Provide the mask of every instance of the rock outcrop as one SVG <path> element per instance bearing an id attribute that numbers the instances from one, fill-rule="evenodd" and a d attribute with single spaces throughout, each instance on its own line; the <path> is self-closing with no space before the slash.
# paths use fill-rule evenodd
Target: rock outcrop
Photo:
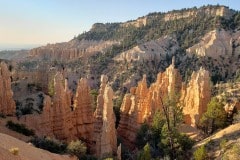
<path id="1" fill-rule="evenodd" d="M 54 80 L 54 94 L 52 98 L 48 96 L 44 96 L 44 103 L 43 112 L 39 116 L 35 115 L 27 115 L 20 119 L 23 123 L 27 124 L 27 126 L 36 130 L 38 135 L 43 136 L 48 136 L 56 138 L 61 140 L 68 141 L 74 138 L 73 135 L 73 127 L 71 105 L 71 93 L 68 88 L 68 85 L 66 80 L 64 81 L 63 75 L 59 72 L 55 75 Z"/>
<path id="2" fill-rule="evenodd" d="M 46 46 L 44 46 L 37 48 L 32 49 L 29 54 L 30 54 L 31 59 L 35 58 L 36 59 L 42 59 L 61 60 L 70 60 L 82 57 L 88 57 L 98 53 L 104 51 L 108 48 L 114 44 L 115 44 L 119 43 L 115 41 L 94 41 L 82 40 L 80 41 L 76 39 L 74 39 L 70 41 L 65 43 L 49 44 Z"/>
<path id="3" fill-rule="evenodd" d="M 11 87 L 11 77 L 10 73 L 8 69 L 8 66 L 3 62 L 1 62 L 0 67 L 0 113 L 4 115 L 15 115 L 16 109 L 15 101 L 13 99 L 13 93 Z"/>
<path id="4" fill-rule="evenodd" d="M 116 153 L 117 149 L 117 136 L 115 126 L 115 122 L 116 120 L 115 115 L 113 111 L 113 94 L 114 94 L 112 89 L 108 84 L 105 89 L 103 97 L 104 97 L 103 116 L 103 123 L 101 133 L 101 156 L 107 155 L 111 154 Z"/>
<path id="5" fill-rule="evenodd" d="M 136 20 L 124 23 L 123 23 L 120 25 L 124 27 L 135 26 L 133 27 L 139 28 L 147 25 L 147 19 L 148 21 L 147 17 L 142 17 L 144 18 L 139 18 Z"/>
<path id="6" fill-rule="evenodd" d="M 117 149 L 117 160 L 121 160 L 122 159 L 121 156 L 121 149 L 122 151 L 121 143 L 120 143 Z"/>
<path id="7" fill-rule="evenodd" d="M 199 15 L 211 16 L 215 17 L 216 16 L 225 17 L 223 18 L 229 19 L 234 13 L 234 11 L 233 11 L 228 8 L 224 6 L 218 6 L 214 7 L 202 7 L 198 9 L 194 10 L 187 10 L 183 12 L 176 11 L 174 12 L 170 12 L 164 15 L 164 21 L 168 21 L 180 19 L 184 18 L 188 18 L 195 17 Z"/>
<path id="8" fill-rule="evenodd" d="M 61 73 L 57 73 L 54 78 L 54 87 L 55 93 L 52 99 L 52 103 L 53 123 L 53 132 L 56 138 L 59 139 L 65 140 L 70 139 L 72 126 L 71 115 L 71 93 L 68 88 L 67 80 L 64 81 L 64 79 Z"/>
<path id="9" fill-rule="evenodd" d="M 207 34 L 202 38 L 201 42 L 187 49 L 187 53 L 191 54 L 195 54 L 199 56 L 206 56 L 216 58 L 221 57 L 219 56 L 231 55 L 233 51 L 232 45 L 233 43 L 233 38 L 230 33 L 224 30 L 213 30 Z"/>
<path id="10" fill-rule="evenodd" d="M 97 156 L 102 157 L 106 156 L 110 154 L 116 154 L 117 150 L 117 141 L 115 125 L 115 121 L 116 121 L 114 112 L 113 111 L 113 101 L 112 103 L 113 97 L 113 93 L 112 89 L 107 83 L 108 77 L 102 74 L 101 79 L 101 84 L 98 97 L 97 100 L 97 107 L 94 114 L 95 119 L 94 132 L 96 144 L 96 150 L 95 152 Z"/>
<path id="11" fill-rule="evenodd" d="M 203 113 L 206 112 L 207 108 L 207 104 L 208 104 L 211 98 L 210 78 L 209 74 L 210 73 L 202 68 L 197 72 L 193 72 L 191 79 L 187 86 L 183 86 L 181 97 L 181 99 L 183 107 L 183 111 L 185 118 L 185 122 L 190 125 L 195 126 L 199 121 Z"/>
<path id="12" fill-rule="evenodd" d="M 43 106 L 44 104 L 43 111 L 41 117 L 41 129 L 38 130 L 40 130 L 42 135 L 50 136 L 52 137 L 54 136 L 53 131 L 53 115 L 54 115 L 51 102 L 51 97 L 50 97 L 46 95 L 44 98 L 44 101 Z"/>
<path id="13" fill-rule="evenodd" d="M 163 101 L 167 99 L 176 101 L 179 105 L 183 105 L 183 111 L 186 117 L 190 116 L 190 120 L 186 118 L 186 123 L 195 126 L 202 114 L 206 111 L 207 105 L 210 99 L 211 94 L 210 89 L 210 80 L 208 71 L 201 69 L 197 72 L 193 74 L 189 84 L 187 88 L 183 86 L 180 74 L 177 69 L 174 68 L 174 58 L 171 66 L 169 66 L 164 73 L 159 73 L 156 82 L 152 84 L 148 89 L 146 81 L 146 76 L 144 76 L 142 81 L 139 82 L 137 88 L 131 88 L 130 93 L 125 95 L 120 111 L 121 111 L 121 117 L 119 125 L 117 131 L 123 142 L 125 144 L 131 148 L 133 148 L 135 145 L 136 134 L 140 127 L 144 122 L 151 123 L 154 115 L 157 111 L 162 111 L 162 105 L 161 101 Z"/>
<path id="14" fill-rule="evenodd" d="M 115 124 L 116 119 L 113 110 L 113 91 L 111 87 L 107 84 L 107 77 L 103 75 L 101 78 L 101 84 L 97 101 L 97 108 L 93 114 L 92 106 L 92 98 L 90 94 L 90 88 L 87 79 L 83 78 L 79 81 L 75 97 L 72 99 L 72 94 L 68 88 L 67 79 L 64 84 L 64 79 L 61 73 L 57 73 L 54 78 L 54 94 L 52 98 L 48 96 L 44 96 L 44 105 L 42 114 L 38 116 L 36 115 L 27 115 L 19 120 L 31 128 L 35 129 L 37 131 L 37 135 L 44 136 L 48 136 L 63 140 L 68 142 L 75 139 L 80 139 L 84 141 L 89 148 L 91 153 L 95 154 L 100 157 L 103 157 L 110 154 L 117 154 L 117 135 L 116 131 Z"/>
<path id="15" fill-rule="evenodd" d="M 176 51 L 179 47 L 177 40 L 174 38 L 169 36 L 165 36 L 156 40 L 153 40 L 140 45 L 136 46 L 131 49 L 124 52 L 114 58 L 117 61 L 122 61 L 126 60 L 128 62 L 134 61 L 149 60 L 157 60 L 166 59 L 164 58 L 168 55 L 169 56 L 176 52 Z"/>
<path id="16" fill-rule="evenodd" d="M 169 97 L 173 97 L 175 94 L 180 92 L 182 83 L 180 73 L 174 67 L 174 58 L 173 63 L 168 67 L 164 73 L 159 73 L 156 82 L 152 84 L 148 89 L 145 75 L 143 78 L 138 84 L 137 88 L 131 88 L 130 93 L 125 95 L 121 108 L 121 117 L 118 129 L 118 134 L 122 139 L 124 143 L 133 148 L 135 141 L 137 132 L 140 127 L 145 121 L 151 123 L 154 113 L 158 110 L 162 110 L 162 106 L 161 101 L 162 100 Z"/>
<path id="17" fill-rule="evenodd" d="M 76 137 L 87 140 L 88 142 L 92 142 L 93 140 L 93 135 L 94 127 L 93 125 L 94 121 L 92 105 L 92 101 L 90 93 L 90 87 L 89 87 L 87 79 L 83 78 L 79 81 L 74 101 L 73 116 L 73 125 L 75 132 L 76 130 L 75 137 Z"/>

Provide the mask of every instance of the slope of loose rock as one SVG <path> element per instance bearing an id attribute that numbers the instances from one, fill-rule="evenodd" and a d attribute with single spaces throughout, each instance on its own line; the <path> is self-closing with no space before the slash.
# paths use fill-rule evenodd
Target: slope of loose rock
<path id="1" fill-rule="evenodd" d="M 214 30 L 205 35 L 199 43 L 187 49 L 186 52 L 189 54 L 195 54 L 199 56 L 206 56 L 215 58 L 219 58 L 221 56 L 231 56 L 235 54 L 233 53 L 239 54 L 239 53 L 235 51 L 239 51 L 239 46 L 238 46 L 240 42 L 239 37 L 240 33 L 238 32 L 237 32 L 233 34 L 229 31 L 226 31 L 222 29 L 218 29 Z M 233 47 L 233 46 L 237 46 L 238 47 Z"/>
<path id="2" fill-rule="evenodd" d="M 0 160 L 42 160 L 76 160 L 76 158 L 65 155 L 59 155 L 40 149 L 36 148 L 31 145 L 5 134 L 0 133 Z M 15 156 L 10 153 L 8 149 L 15 148 L 15 147 L 19 149 L 18 155 Z"/>
<path id="3" fill-rule="evenodd" d="M 151 60 L 158 59 L 156 60 L 165 59 L 166 56 L 170 56 L 174 54 L 179 47 L 176 39 L 170 36 L 164 36 L 166 37 L 158 38 L 160 39 L 150 41 L 134 47 L 131 49 L 127 51 L 121 53 L 117 56 L 114 59 L 117 61 L 122 61 L 126 60 L 127 62 L 134 61 Z"/>
<path id="4" fill-rule="evenodd" d="M 240 123 L 236 123 L 238 124 L 231 125 L 228 127 L 217 132 L 211 136 L 201 141 L 194 145 L 193 150 L 195 150 L 199 147 L 203 145 L 206 147 L 208 155 L 211 159 L 219 159 L 223 158 L 223 156 L 230 158 L 231 157 L 235 157 L 235 153 L 231 153 L 232 149 L 232 148 L 234 145 L 239 146 L 240 142 L 240 132 L 239 127 L 240 129 Z M 238 153 L 239 148 L 237 148 L 236 153 Z M 232 159 L 235 160 L 235 158 Z M 239 153 L 238 156 L 240 155 Z"/>

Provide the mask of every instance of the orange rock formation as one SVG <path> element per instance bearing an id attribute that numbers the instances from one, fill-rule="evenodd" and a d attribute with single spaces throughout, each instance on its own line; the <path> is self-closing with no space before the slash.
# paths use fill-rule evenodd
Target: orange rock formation
<path id="1" fill-rule="evenodd" d="M 91 152 L 95 153 L 98 157 L 103 157 L 110 154 L 116 154 L 117 150 L 117 141 L 115 125 L 115 116 L 113 110 L 113 92 L 111 87 L 107 83 L 107 77 L 103 75 L 101 78 L 101 85 L 97 102 L 97 108 L 93 114 L 92 107 L 92 98 L 90 94 L 90 89 L 88 85 L 88 81 L 83 78 L 79 81 L 75 97 L 72 100 L 72 93 L 69 91 L 67 81 L 64 84 L 64 79 L 61 73 L 57 73 L 54 79 L 54 89 L 55 93 L 52 98 L 48 96 L 44 96 L 44 103 L 43 112 L 40 116 L 32 115 L 28 115 L 21 119 L 22 122 L 26 124 L 31 128 L 36 130 L 38 135 L 47 136 L 53 137 L 61 140 L 70 141 L 74 139 L 80 139 L 85 141 Z M 97 145 L 92 145 L 95 143 Z"/>
<path id="2" fill-rule="evenodd" d="M 75 136 L 79 138 L 84 139 L 91 142 L 92 140 L 93 142 L 93 132 L 94 128 L 93 124 L 94 120 L 93 113 L 92 105 L 92 101 L 90 93 L 90 88 L 88 84 L 87 79 L 83 78 L 79 81 L 76 94 L 74 99 L 74 103 L 73 122 L 72 120 L 74 129 L 76 131 Z"/>
<path id="3" fill-rule="evenodd" d="M 144 122 L 151 122 L 154 114 L 157 110 L 162 110 L 161 98 L 163 99 L 174 95 L 180 91 L 181 87 L 181 83 L 182 83 L 180 74 L 177 69 L 174 68 L 174 58 L 171 66 L 169 66 L 164 73 L 159 73 L 157 77 L 157 81 L 148 88 L 145 75 L 143 76 L 143 80 L 139 82 L 137 88 L 131 88 L 130 93 L 125 95 L 121 108 L 121 118 L 118 129 L 118 134 L 122 139 L 124 143 L 129 145 L 130 147 L 134 146 L 137 131 Z"/>
<path id="4" fill-rule="evenodd" d="M 0 113 L 2 113 L 4 115 L 15 115 L 16 109 L 15 103 L 13 99 L 13 93 L 11 87 L 11 77 L 10 73 L 8 69 L 8 66 L 3 62 L 1 62 L 0 67 Z"/>
<path id="5" fill-rule="evenodd" d="M 174 58 L 171 66 L 169 66 L 164 73 L 159 73 L 157 77 L 157 81 L 148 88 L 146 81 L 146 76 L 143 76 L 143 80 L 139 82 L 137 87 L 130 90 L 130 93 L 125 95 L 121 108 L 121 117 L 120 122 L 118 128 L 118 134 L 122 139 L 124 144 L 127 144 L 130 148 L 134 146 L 136 134 L 140 127 L 144 122 L 151 123 L 153 117 L 155 112 L 162 109 L 161 98 L 164 102 L 165 99 L 175 99 L 181 103 L 179 104 L 183 104 L 184 113 L 186 117 L 190 116 L 192 119 L 186 119 L 188 124 L 195 126 L 202 114 L 206 111 L 207 105 L 210 99 L 211 92 L 210 91 L 210 80 L 208 71 L 202 69 L 198 72 L 194 72 L 192 76 L 191 80 L 187 88 L 182 87 L 182 82 L 180 74 L 177 69 L 174 68 Z M 180 97 L 180 92 L 182 96 Z"/>
<path id="6" fill-rule="evenodd" d="M 115 121 L 116 121 L 114 112 L 113 111 L 113 91 L 111 87 L 107 84 L 107 78 L 104 74 L 101 77 L 101 85 L 100 90 L 97 101 L 97 106 L 96 110 L 94 114 L 96 122 L 95 123 L 95 129 L 96 151 L 96 155 L 102 157 L 106 156 L 107 155 L 112 154 L 117 152 L 117 136 L 115 126 Z"/>
<path id="7" fill-rule="evenodd" d="M 189 82 L 187 87 L 184 86 L 182 92 L 182 97 L 181 99 L 183 103 L 183 112 L 185 116 L 185 122 L 190 125 L 195 126 L 199 121 L 199 120 L 204 112 L 206 112 L 207 108 L 207 104 L 208 104 L 211 98 L 210 78 L 209 74 L 210 73 L 202 68 L 197 72 L 193 72 L 190 82 Z"/>
<path id="8" fill-rule="evenodd" d="M 59 139 L 65 140 L 71 138 L 71 132 L 70 132 L 73 127 L 72 128 L 71 109 L 71 92 L 69 91 L 67 82 L 65 79 L 65 85 L 63 85 L 64 81 L 62 74 L 58 73 L 57 73 L 54 78 L 54 87 L 55 93 L 52 99 L 52 104 L 53 122 L 52 120 L 53 126 L 53 132 L 56 138 Z"/>

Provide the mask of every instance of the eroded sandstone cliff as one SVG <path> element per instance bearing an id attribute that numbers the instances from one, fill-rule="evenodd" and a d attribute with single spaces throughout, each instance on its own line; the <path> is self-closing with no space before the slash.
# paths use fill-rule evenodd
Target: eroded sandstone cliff
<path id="1" fill-rule="evenodd" d="M 103 51 L 105 50 L 114 44 L 118 44 L 118 42 L 114 41 L 94 41 L 82 40 L 80 41 L 76 39 L 74 39 L 70 41 L 65 43 L 49 44 L 48 45 L 33 49 L 29 53 L 31 58 L 38 59 L 58 60 L 71 60 L 82 57 L 88 57 Z"/>
<path id="2" fill-rule="evenodd" d="M 202 68 L 197 72 L 193 72 L 191 79 L 187 86 L 183 86 L 181 97 L 183 107 L 183 111 L 185 118 L 185 123 L 190 124 L 188 125 L 196 126 L 198 123 L 203 113 L 207 111 L 207 105 L 209 102 L 211 98 L 211 94 L 210 79 L 209 72 Z"/>
<path id="3" fill-rule="evenodd" d="M 161 99 L 166 99 L 164 98 L 170 97 L 176 94 L 180 91 L 181 87 L 181 83 L 182 83 L 180 74 L 177 69 L 174 68 L 174 59 L 171 66 L 169 66 L 164 73 L 159 73 L 158 76 L 157 81 L 150 86 L 148 89 L 145 75 L 143 78 L 138 84 L 137 88 L 131 88 L 130 93 L 125 95 L 123 102 L 121 106 L 121 117 L 118 129 L 118 134 L 122 139 L 124 143 L 133 148 L 135 142 L 136 134 L 141 125 L 146 121 L 146 122 L 150 123 L 153 117 L 155 112 L 162 109 Z"/>
<path id="4" fill-rule="evenodd" d="M 131 89 L 130 93 L 125 95 L 121 108 L 121 117 L 120 122 L 118 128 L 118 134 L 126 145 L 133 148 L 136 138 L 136 134 L 140 127 L 144 122 L 151 123 L 153 117 L 155 112 L 162 109 L 162 105 L 161 101 L 165 102 L 164 101 L 168 99 L 174 100 L 180 104 L 178 105 L 182 105 L 185 116 L 191 118 L 185 120 L 187 124 L 195 126 L 202 114 L 206 111 L 207 105 L 210 99 L 211 94 L 210 89 L 210 80 L 208 71 L 201 69 L 197 72 L 194 72 L 189 83 L 186 89 L 182 83 L 180 74 L 178 70 L 174 68 L 174 58 L 171 66 L 169 66 L 164 73 L 159 73 L 157 79 L 155 83 L 151 84 L 148 89 L 146 81 L 146 76 L 144 76 L 142 81 L 139 82 L 137 87 Z"/>
<path id="5" fill-rule="evenodd" d="M 196 54 L 199 56 L 207 56 L 215 58 L 217 58 L 220 56 L 231 55 L 232 53 L 232 47 L 233 39 L 230 33 L 231 32 L 229 32 L 222 30 L 213 30 L 202 38 L 201 42 L 187 49 L 187 53 Z"/>
<path id="6" fill-rule="evenodd" d="M 167 55 L 168 56 L 169 56 L 176 52 L 176 51 L 179 47 L 178 43 L 176 39 L 176 38 L 170 36 L 167 36 L 154 40 L 136 46 L 131 49 L 124 52 L 114 58 L 117 61 L 122 61 L 126 60 L 128 62 L 134 61 L 151 60 L 158 60 L 165 59 Z"/>
<path id="7" fill-rule="evenodd" d="M 229 19 L 234 13 L 234 11 L 233 11 L 228 8 L 224 6 L 219 6 L 215 7 L 203 7 L 199 9 L 186 11 L 184 13 L 178 12 L 172 12 L 165 14 L 164 19 L 165 21 L 169 21 L 174 20 L 185 18 L 189 18 L 198 16 L 199 14 L 207 16 L 218 16 L 223 17 L 227 19 Z"/>
<path id="8" fill-rule="evenodd" d="M 44 105 L 42 114 L 38 115 L 27 115 L 19 120 L 37 131 L 37 135 L 44 136 L 48 136 L 63 140 L 68 142 L 75 139 L 80 139 L 84 141 L 89 148 L 91 153 L 95 154 L 100 157 L 103 157 L 110 154 L 116 154 L 117 150 L 117 136 L 116 132 L 115 123 L 116 119 L 113 110 L 113 90 L 107 83 L 107 78 L 104 74 L 101 78 L 101 84 L 98 97 L 97 103 L 97 107 L 94 113 L 92 107 L 92 98 L 90 94 L 90 88 L 87 79 L 83 78 L 79 80 L 77 89 L 76 94 L 74 98 L 71 92 L 68 88 L 67 80 L 64 80 L 63 76 L 59 71 L 54 78 L 54 93 L 53 97 L 45 96 L 44 99 Z"/>
<path id="9" fill-rule="evenodd" d="M 73 117 L 73 127 L 75 128 L 74 131 L 76 131 L 75 135 L 76 137 L 84 139 L 90 142 L 94 141 L 93 140 L 93 123 L 94 121 L 92 105 L 92 99 L 90 93 L 90 87 L 89 87 L 87 79 L 83 78 L 81 78 L 79 82 L 74 100 Z"/>
<path id="10" fill-rule="evenodd" d="M 15 115 L 16 110 L 15 101 L 13 99 L 13 93 L 11 87 L 11 75 L 8 69 L 8 67 L 5 62 L 1 62 L 0 67 L 0 113 L 4 115 Z"/>
<path id="11" fill-rule="evenodd" d="M 97 107 L 94 114 L 95 119 L 94 132 L 96 144 L 96 155 L 102 157 L 113 154 L 116 154 L 117 150 L 117 135 L 115 127 L 115 122 L 116 120 L 115 115 L 113 111 L 113 94 L 114 94 L 112 89 L 107 83 L 108 77 L 102 74 L 101 79 L 101 84 L 98 97 L 97 100 Z"/>

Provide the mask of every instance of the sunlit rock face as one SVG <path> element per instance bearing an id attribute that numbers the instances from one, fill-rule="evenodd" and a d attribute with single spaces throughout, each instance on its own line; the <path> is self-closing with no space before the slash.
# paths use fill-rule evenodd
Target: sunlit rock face
<path id="1" fill-rule="evenodd" d="M 101 79 L 101 84 L 98 97 L 97 100 L 97 107 L 94 114 L 95 120 L 94 129 L 96 145 L 96 151 L 95 151 L 97 156 L 104 157 L 110 154 L 116 154 L 117 150 L 117 136 L 115 126 L 115 122 L 116 120 L 115 115 L 113 111 L 113 96 L 114 94 L 112 89 L 107 83 L 108 77 L 102 74 Z"/>
<path id="2" fill-rule="evenodd" d="M 166 36 L 165 36 L 156 40 L 152 40 L 148 42 L 138 45 L 128 50 L 121 53 L 114 58 L 115 61 L 125 61 L 129 62 L 134 61 L 152 60 L 156 60 L 160 61 L 161 59 L 165 59 L 167 55 L 168 56 L 171 55 L 176 52 L 177 49 L 179 49 L 179 45 L 176 39 L 176 37 Z"/>
<path id="3" fill-rule="evenodd" d="M 66 79 L 64 82 L 64 79 L 61 73 L 57 73 L 54 78 L 54 88 L 55 94 L 53 95 L 52 102 L 53 119 L 53 132 L 56 138 L 59 139 L 67 139 L 71 137 L 71 129 L 73 128 L 72 124 L 71 111 L 70 105 L 71 107 L 71 93 L 68 88 L 68 85 Z"/>
<path id="4" fill-rule="evenodd" d="M 195 126 L 199 121 L 204 112 L 206 112 L 207 108 L 207 104 L 208 104 L 211 98 L 210 78 L 209 73 L 209 72 L 201 68 L 198 72 L 193 72 L 191 79 L 187 86 L 184 86 L 182 92 L 182 98 L 181 98 L 184 108 L 183 106 L 183 111 L 185 118 L 185 122 L 190 125 Z"/>
<path id="5" fill-rule="evenodd" d="M 176 94 L 180 92 L 182 82 L 180 74 L 177 69 L 174 68 L 174 58 L 171 66 L 169 66 L 164 73 L 159 73 L 157 79 L 156 83 L 151 84 L 149 88 L 147 87 L 146 76 L 143 76 L 143 79 L 138 84 L 137 88 L 131 88 L 130 93 L 125 95 L 121 108 L 121 117 L 118 129 L 118 134 L 122 139 L 124 143 L 133 148 L 136 138 L 136 134 L 140 127 L 145 121 L 151 123 L 154 113 L 158 110 L 162 110 L 162 105 L 161 101 L 167 97 L 171 97 Z"/>
<path id="6" fill-rule="evenodd" d="M 226 57 L 227 56 L 239 55 L 239 48 L 240 38 L 239 40 L 240 33 L 239 31 L 232 33 L 230 31 L 226 31 L 223 29 L 216 29 L 208 33 L 202 38 L 200 42 L 187 49 L 186 51 L 188 54 L 189 55 L 195 54 L 200 57 L 205 57 L 203 56 L 211 57 L 216 59 L 221 57 L 222 56 Z"/>
<path id="7" fill-rule="evenodd" d="M 85 139 L 89 141 L 93 141 L 93 132 L 94 128 L 93 124 L 94 120 L 93 114 L 92 103 L 92 99 L 90 93 L 90 87 L 89 87 L 87 79 L 83 78 L 81 80 L 80 78 L 78 85 L 75 97 L 74 98 L 73 118 L 73 125 L 75 133 L 73 134 L 77 137 Z"/>
<path id="8" fill-rule="evenodd" d="M 92 98 L 90 94 L 90 88 L 88 82 L 85 78 L 80 79 L 75 96 L 74 97 L 68 88 L 67 81 L 63 77 L 61 73 L 57 73 L 54 78 L 54 94 L 52 97 L 46 96 L 44 98 L 44 105 L 42 114 L 38 115 L 27 115 L 19 120 L 37 131 L 37 135 L 44 136 L 48 136 L 63 140 L 68 142 L 72 140 L 79 139 L 83 140 L 89 148 L 90 152 L 100 157 L 105 157 L 106 155 L 113 154 L 115 155 L 117 152 L 117 135 L 116 131 L 115 124 L 116 119 L 113 110 L 113 96 L 114 94 L 112 89 L 107 83 L 107 78 L 104 74 L 101 78 L 101 84 L 97 101 L 97 106 L 95 111 L 93 114 L 92 103 Z"/>
<path id="9" fill-rule="evenodd" d="M 117 130 L 119 136 L 122 140 L 124 144 L 128 145 L 130 148 L 135 146 L 136 134 L 144 122 L 151 123 L 154 115 L 157 110 L 162 111 L 162 102 L 167 99 L 177 100 L 178 106 L 183 106 L 183 112 L 185 115 L 185 122 L 190 125 L 194 126 L 198 123 L 199 119 L 206 110 L 207 108 L 207 103 L 209 102 L 211 94 L 210 85 L 210 79 L 208 71 L 201 69 L 197 72 L 194 72 L 189 83 L 186 87 L 182 82 L 180 74 L 178 70 L 174 68 L 174 58 L 172 64 L 167 68 L 165 72 L 159 73 L 156 82 L 147 87 L 146 76 L 143 76 L 143 80 L 139 82 L 137 87 L 131 89 L 130 93 L 126 94 L 123 100 L 121 108 L 121 117 L 119 125 Z"/>

